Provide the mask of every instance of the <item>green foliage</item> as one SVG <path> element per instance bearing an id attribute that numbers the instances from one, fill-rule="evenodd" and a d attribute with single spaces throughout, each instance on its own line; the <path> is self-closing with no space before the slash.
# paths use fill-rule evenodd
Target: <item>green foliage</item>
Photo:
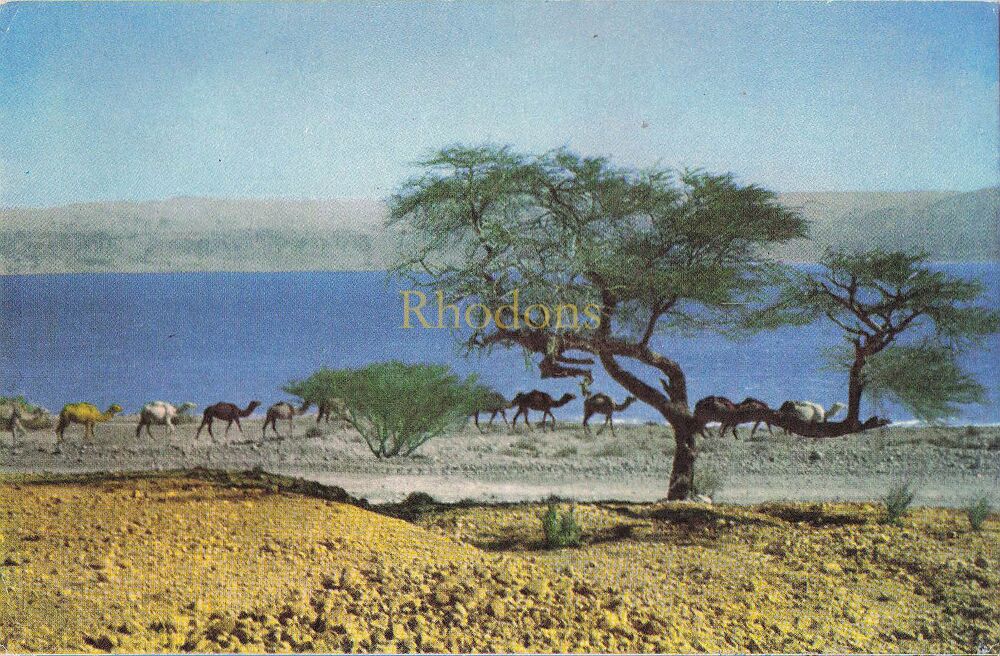
<path id="1" fill-rule="evenodd" d="M 886 511 L 885 523 L 898 524 L 904 515 L 905 516 L 916 495 L 911 483 L 907 481 L 893 485 L 883 497 L 882 501 Z"/>
<path id="2" fill-rule="evenodd" d="M 717 470 L 704 464 L 695 471 L 692 483 L 692 495 L 703 495 L 712 498 L 720 491 L 725 484 L 725 478 L 723 474 Z"/>
<path id="3" fill-rule="evenodd" d="M 960 415 L 961 409 L 959 404 L 986 403 L 986 389 L 961 368 L 957 361 L 955 350 L 945 345 L 928 342 L 914 345 L 903 345 L 890 347 L 873 357 L 869 362 L 863 379 L 865 392 L 875 405 L 886 399 L 899 404 L 911 411 L 916 418 L 930 422 L 935 422 Z"/>
<path id="4" fill-rule="evenodd" d="M 564 512 L 560 513 L 556 505 L 550 504 L 545 512 L 540 516 L 546 544 L 550 548 L 560 548 L 570 546 L 580 546 L 582 539 L 582 529 L 576 519 L 573 509 L 571 508 Z"/>
<path id="5" fill-rule="evenodd" d="M 300 381 L 294 380 L 280 388 L 285 392 L 291 394 L 311 403 L 317 405 L 332 398 L 337 398 L 337 391 L 343 388 L 350 374 L 349 370 L 336 370 L 324 367 L 318 370 L 306 379 Z"/>
<path id="6" fill-rule="evenodd" d="M 443 365 L 409 364 L 393 361 L 369 365 L 361 369 L 321 370 L 305 381 L 293 382 L 282 389 L 306 400 L 335 397 L 343 402 L 349 423 L 362 435 L 373 454 L 380 458 L 409 455 L 429 440 L 456 426 L 467 417 L 474 398 L 475 379 L 462 380 Z"/>
<path id="7" fill-rule="evenodd" d="M 323 434 L 322 430 L 316 426 L 311 426 L 306 430 L 305 435 L 308 438 L 314 438 L 321 437 Z"/>
<path id="8" fill-rule="evenodd" d="M 447 302 L 482 301 L 494 307 L 511 301 L 513 288 L 519 288 L 521 305 L 574 303 L 580 308 L 602 300 L 601 289 L 614 293 L 616 318 L 623 329 L 642 334 L 651 320 L 655 328 L 719 328 L 743 306 L 741 302 L 764 291 L 779 267 L 764 256 L 767 247 L 806 235 L 805 221 L 781 206 L 773 193 L 753 185 L 738 184 L 732 176 L 657 168 L 641 170 L 618 166 L 604 158 L 586 158 L 564 149 L 537 155 L 519 154 L 506 146 L 456 147 L 440 150 L 421 163 L 422 173 L 405 183 L 391 199 L 391 224 L 401 227 L 410 246 L 395 264 L 394 271 L 445 293 Z M 576 331 L 565 326 L 549 333 Z"/>
<path id="9" fill-rule="evenodd" d="M 489 386 L 477 383 L 472 388 L 469 401 L 470 405 L 469 414 L 473 414 L 476 412 L 491 412 L 496 408 L 506 408 L 510 407 L 509 401 L 505 396 Z"/>
<path id="10" fill-rule="evenodd" d="M 982 526 L 993 511 L 988 495 L 981 495 L 972 501 L 965 509 L 972 530 L 979 532 Z"/>

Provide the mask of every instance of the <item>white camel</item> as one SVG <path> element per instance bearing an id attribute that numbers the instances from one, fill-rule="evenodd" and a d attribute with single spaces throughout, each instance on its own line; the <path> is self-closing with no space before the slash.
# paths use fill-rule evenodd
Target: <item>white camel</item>
<path id="1" fill-rule="evenodd" d="M 311 403 L 307 400 L 298 408 L 296 408 L 288 402 L 281 401 L 269 407 L 262 429 L 262 440 L 266 433 L 267 429 L 270 424 L 276 436 L 280 437 L 276 424 L 279 419 L 289 421 L 289 437 L 292 437 L 294 433 L 294 417 L 305 413 Z"/>
<path id="2" fill-rule="evenodd" d="M 20 403 L 15 402 L 10 405 L 11 411 L 10 416 L 4 419 L 4 428 L 11 433 L 12 440 L 11 445 L 11 449 L 17 449 L 19 436 L 23 438 L 28 432 L 22 420 L 29 419 Z M 30 416 L 31 420 L 39 420 L 45 415 L 49 413 L 49 411 L 39 406 L 34 409 Z"/>
<path id="3" fill-rule="evenodd" d="M 163 401 L 154 401 L 144 405 L 141 410 L 135 434 L 137 438 L 144 426 L 148 436 L 153 437 L 149 426 L 153 424 L 166 426 L 167 435 L 174 433 L 175 428 L 174 421 L 179 414 L 183 414 L 195 408 L 196 404 L 189 402 L 182 403 L 180 408 Z"/>
<path id="4" fill-rule="evenodd" d="M 824 409 L 822 405 L 811 401 L 803 401 L 787 401 L 780 406 L 779 413 L 789 415 L 807 423 L 822 423 L 828 421 L 846 407 L 843 403 L 837 402 L 833 403 L 828 410 Z"/>

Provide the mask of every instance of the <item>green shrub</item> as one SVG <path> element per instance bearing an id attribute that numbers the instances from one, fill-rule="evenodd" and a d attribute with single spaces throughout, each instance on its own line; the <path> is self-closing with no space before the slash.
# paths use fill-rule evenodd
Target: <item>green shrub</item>
<path id="1" fill-rule="evenodd" d="M 716 469 L 706 464 L 695 465 L 696 467 L 692 482 L 692 495 L 703 495 L 712 498 L 721 490 L 725 483 L 725 477 Z"/>
<path id="2" fill-rule="evenodd" d="M 550 548 L 557 548 L 581 545 L 582 529 L 577 521 L 572 508 L 560 514 L 556 505 L 549 505 L 546 511 L 540 516 L 546 544 Z"/>
<path id="3" fill-rule="evenodd" d="M 321 370 L 305 381 L 288 383 L 283 389 L 306 400 L 337 398 L 343 402 L 347 420 L 361 435 L 374 455 L 379 458 L 410 455 L 429 440 L 459 426 L 467 416 L 475 398 L 476 384 L 474 378 L 460 379 L 446 365 L 408 364 L 392 361 L 373 364 L 359 369 Z"/>
<path id="4" fill-rule="evenodd" d="M 972 529 L 975 531 L 979 531 L 986 520 L 993 511 L 988 495 L 982 495 L 971 502 L 965 509 L 968 518 Z"/>
<path id="5" fill-rule="evenodd" d="M 563 458 L 575 455 L 577 455 L 578 451 L 577 447 L 570 445 L 560 449 L 553 454 L 555 458 Z"/>
<path id="6" fill-rule="evenodd" d="M 593 454 L 597 457 L 626 457 L 627 452 L 624 446 L 617 442 L 616 442 L 605 445 Z"/>
<path id="7" fill-rule="evenodd" d="M 894 524 L 898 524 L 902 517 L 906 515 L 910 506 L 915 498 L 916 493 L 909 480 L 892 486 L 882 499 L 886 512 L 886 523 Z"/>
<path id="8" fill-rule="evenodd" d="M 307 438 L 314 438 L 321 437 L 323 434 L 322 430 L 316 426 L 311 426 L 306 430 L 305 434 Z"/>
<path id="9" fill-rule="evenodd" d="M 538 446 L 534 441 L 522 437 L 512 443 L 509 452 L 510 455 L 519 455 L 528 454 L 534 456 L 540 456 L 540 450 Z"/>

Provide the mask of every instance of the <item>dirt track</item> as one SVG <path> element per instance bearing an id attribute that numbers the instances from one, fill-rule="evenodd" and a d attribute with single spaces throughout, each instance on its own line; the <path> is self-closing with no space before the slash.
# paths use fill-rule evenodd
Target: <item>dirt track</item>
<path id="1" fill-rule="evenodd" d="M 561 424 L 555 433 L 495 428 L 484 435 L 471 426 L 426 444 L 415 456 L 377 461 L 355 430 L 323 424 L 321 436 L 305 437 L 306 429 L 317 426 L 312 415 L 298 419 L 294 438 L 261 440 L 261 418 L 244 420 L 244 435 L 234 427 L 227 438 L 217 426 L 215 443 L 205 433 L 195 442 L 195 424 L 183 424 L 168 438 L 163 427 L 153 427 L 154 438 L 134 436 L 135 418 L 126 416 L 98 426 L 94 442 L 82 446 L 82 427 L 68 429 L 66 443 L 57 455 L 52 430 L 32 431 L 16 450 L 11 448 L 9 434 L 0 438 L 0 472 L 69 472 L 173 469 L 200 466 L 230 469 L 259 468 L 342 486 L 352 495 L 376 502 L 399 500 L 411 492 L 423 491 L 444 502 L 464 499 L 513 501 L 542 499 L 552 495 L 580 500 L 654 501 L 664 496 L 674 445 L 668 429 L 661 426 L 621 425 L 616 434 L 587 435 L 576 425 Z M 843 438 L 816 440 L 775 435 L 751 442 L 743 430 L 740 440 L 712 437 L 702 441 L 698 475 L 717 479 L 716 501 L 750 503 L 772 500 L 874 500 L 900 479 L 912 480 L 918 489 L 917 504 L 959 507 L 978 494 L 1000 492 L 1000 428 L 896 428 Z"/>

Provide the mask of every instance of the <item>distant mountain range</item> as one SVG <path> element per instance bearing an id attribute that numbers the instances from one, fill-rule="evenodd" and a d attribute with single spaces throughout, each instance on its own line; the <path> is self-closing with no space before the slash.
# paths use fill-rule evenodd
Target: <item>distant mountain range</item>
<path id="1" fill-rule="evenodd" d="M 0 273 L 37 273 L 109 271 L 189 271 L 376 270 L 385 268 L 399 241 L 383 229 L 387 208 L 374 199 L 342 199 L 323 201 L 194 198 L 182 197 L 160 201 L 87 203 L 48 208 L 0 208 Z M 781 194 L 781 202 L 800 211 L 812 224 L 812 239 L 795 242 L 776 250 L 775 255 L 791 261 L 814 261 L 829 246 L 895 248 L 926 250 L 933 259 L 945 261 L 1000 260 L 1000 187 L 968 192 L 800 192 Z"/>

